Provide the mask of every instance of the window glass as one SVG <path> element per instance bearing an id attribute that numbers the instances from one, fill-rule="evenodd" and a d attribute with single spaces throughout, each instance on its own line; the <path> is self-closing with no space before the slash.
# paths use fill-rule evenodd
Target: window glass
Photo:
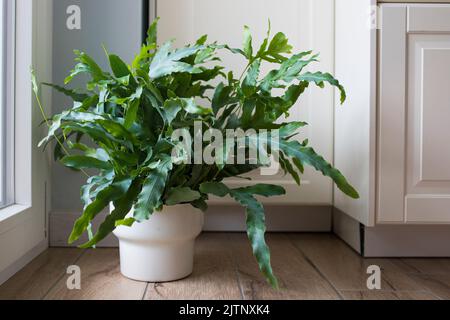
<path id="1" fill-rule="evenodd" d="M 0 206 L 4 206 L 6 203 L 6 177 L 5 173 L 6 159 L 6 141 L 5 114 L 6 116 L 5 85 L 5 46 L 6 39 L 5 30 L 5 0 L 0 0 L 0 35 L 1 39 L 0 46 L 0 101 L 1 105 L 0 120 L 0 184 Z"/>
<path id="2" fill-rule="evenodd" d="M 14 0 L 0 0 L 0 208 L 10 205 L 13 201 L 13 169 L 12 165 L 13 159 L 13 136 L 13 106 L 12 91 L 14 79 L 13 76 L 13 62 L 11 59 L 13 55 L 13 35 L 14 13 Z"/>

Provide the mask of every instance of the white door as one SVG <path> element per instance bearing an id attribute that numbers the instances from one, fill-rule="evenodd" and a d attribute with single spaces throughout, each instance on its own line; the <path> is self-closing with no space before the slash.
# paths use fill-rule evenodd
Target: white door
<path id="1" fill-rule="evenodd" d="M 383 223 L 450 224 L 450 61 L 450 5 L 386 5 L 383 9 L 383 25 L 381 42 L 380 111 L 380 153 L 379 208 L 378 221 Z"/>
<path id="2" fill-rule="evenodd" d="M 251 28 L 255 41 L 260 43 L 267 33 L 268 19 L 270 19 L 273 32 L 283 31 L 288 36 L 296 51 L 313 50 L 321 54 L 319 63 L 312 67 L 313 70 L 333 72 L 334 64 L 334 0 L 170 0 L 156 1 L 156 15 L 161 18 L 159 28 L 160 42 L 175 38 L 177 47 L 192 43 L 203 34 L 208 34 L 210 40 L 229 44 L 233 47 L 241 47 L 243 26 L 247 25 Z M 303 97 L 291 113 L 292 120 L 307 121 L 311 125 L 305 131 L 304 137 L 308 137 L 312 146 L 329 161 L 333 161 L 333 113 L 334 95 L 331 87 L 324 90 L 312 88 Z M 309 169 L 303 178 L 303 184 L 300 189 L 291 179 L 280 175 L 268 178 L 264 177 L 257 178 L 260 183 L 280 183 L 287 189 L 288 195 L 284 198 L 275 198 L 267 201 L 280 203 L 303 204 L 321 204 L 332 205 L 332 184 L 330 180 Z M 237 56 L 232 57 L 228 55 L 223 57 L 224 63 L 237 74 L 245 68 L 244 61 Z M 242 181 L 236 181 L 231 184 L 239 185 Z M 270 69 L 266 66 L 264 72 Z"/>

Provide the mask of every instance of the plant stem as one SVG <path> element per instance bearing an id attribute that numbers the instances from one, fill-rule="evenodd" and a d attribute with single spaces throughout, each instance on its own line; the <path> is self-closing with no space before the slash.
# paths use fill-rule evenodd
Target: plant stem
<path id="1" fill-rule="evenodd" d="M 51 127 L 47 117 L 44 110 L 41 102 L 39 97 L 37 93 L 34 94 L 40 110 L 42 116 L 48 128 L 50 128 Z M 66 155 L 66 156 L 70 156 L 70 154 L 69 152 L 64 145 L 60 140 L 54 133 L 53 135 L 57 142 L 60 146 Z M 90 175 L 84 171 L 82 168 L 81 171 L 87 178 L 90 178 Z"/>
<path id="2" fill-rule="evenodd" d="M 249 69 L 253 62 L 254 61 L 250 60 L 249 61 L 248 65 L 247 65 L 239 79 L 239 83 L 241 83 L 243 78 L 247 71 Z"/>

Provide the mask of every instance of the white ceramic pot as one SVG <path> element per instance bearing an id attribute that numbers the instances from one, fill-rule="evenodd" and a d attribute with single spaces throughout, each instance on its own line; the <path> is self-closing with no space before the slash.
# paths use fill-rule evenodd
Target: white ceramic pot
<path id="1" fill-rule="evenodd" d="M 150 282 L 166 282 L 181 279 L 190 275 L 193 271 L 194 249 L 195 240 L 201 232 L 204 224 L 204 213 L 188 205 L 166 207 L 160 212 L 155 212 L 147 222 L 135 223 L 132 227 L 120 226 L 113 232 L 120 242 L 120 257 L 121 273 L 126 277 L 134 280 Z M 132 217 L 133 212 L 129 212 Z"/>

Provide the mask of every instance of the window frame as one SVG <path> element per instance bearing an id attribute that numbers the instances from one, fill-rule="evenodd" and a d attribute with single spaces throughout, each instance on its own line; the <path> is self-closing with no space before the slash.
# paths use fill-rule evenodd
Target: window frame
<path id="1" fill-rule="evenodd" d="M 2 79 L 1 83 L 2 89 L 1 102 L 5 108 L 1 108 L 1 144 L 2 148 L 1 157 L 1 164 L 2 178 L 0 182 L 2 185 L 1 190 L 2 194 L 0 200 L 0 210 L 14 204 L 14 161 L 15 157 L 14 142 L 15 120 L 14 116 L 15 96 L 15 21 L 16 0 L 1 0 L 2 14 L 2 30 L 1 34 L 2 40 L 2 58 L 0 62 L 2 65 L 1 75 Z"/>

